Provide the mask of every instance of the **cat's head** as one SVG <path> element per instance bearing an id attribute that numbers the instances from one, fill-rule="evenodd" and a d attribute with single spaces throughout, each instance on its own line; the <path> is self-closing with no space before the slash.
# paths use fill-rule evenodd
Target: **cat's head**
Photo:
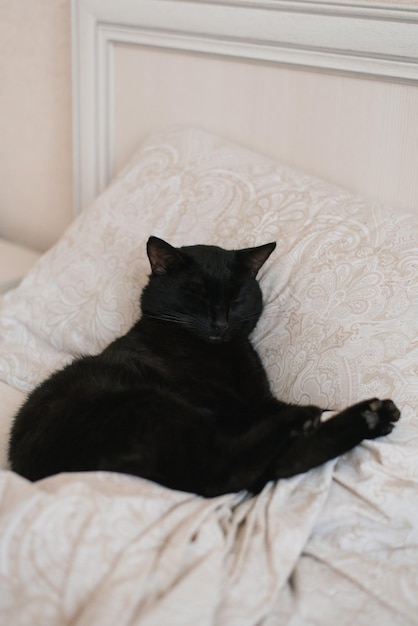
<path id="1" fill-rule="evenodd" d="M 142 316 L 175 324 L 193 333 L 205 341 L 213 343 L 221 343 L 236 335 L 249 334 L 254 328 L 262 312 L 262 294 L 255 276 L 275 248 L 276 243 L 269 243 L 258 247 L 235 250 L 227 250 L 214 246 L 199 245 L 176 248 L 161 239 L 151 236 L 147 243 L 147 251 L 152 273 L 141 297 Z"/>

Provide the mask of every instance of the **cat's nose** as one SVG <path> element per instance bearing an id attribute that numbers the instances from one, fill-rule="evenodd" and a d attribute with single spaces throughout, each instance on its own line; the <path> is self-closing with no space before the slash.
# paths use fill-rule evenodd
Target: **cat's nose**
<path id="1" fill-rule="evenodd" d="M 229 326 L 229 313 L 227 309 L 222 304 L 218 304 L 213 307 L 211 314 L 211 326 L 212 334 L 217 337 L 221 338 L 225 336 L 228 330 Z"/>
<path id="2" fill-rule="evenodd" d="M 212 326 L 214 331 L 215 331 L 220 335 L 224 334 L 227 330 L 228 328 L 228 324 L 227 320 L 217 320 L 213 322 Z"/>
<path id="3" fill-rule="evenodd" d="M 225 315 L 217 315 L 213 321 L 212 322 L 212 327 L 213 331 L 216 335 L 220 336 L 224 335 L 227 331 L 229 326 L 229 323 Z"/>
<path id="4" fill-rule="evenodd" d="M 212 319 L 209 341 L 213 343 L 222 343 L 227 340 L 228 336 L 229 325 L 228 321 L 225 317 L 221 317 L 217 316 L 213 321 Z"/>

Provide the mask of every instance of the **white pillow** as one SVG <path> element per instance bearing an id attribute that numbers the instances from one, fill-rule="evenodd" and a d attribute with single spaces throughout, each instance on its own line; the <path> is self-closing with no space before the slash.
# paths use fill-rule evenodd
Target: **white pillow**
<path id="1" fill-rule="evenodd" d="M 144 244 L 151 233 L 178 245 L 209 243 L 229 248 L 251 246 L 277 240 L 278 247 L 259 274 L 265 298 L 265 312 L 252 337 L 267 367 L 274 391 L 282 399 L 337 409 L 363 398 L 374 396 L 393 397 L 402 408 L 418 409 L 418 224 L 412 216 L 396 216 L 393 211 L 311 177 L 299 173 L 205 132 L 176 128 L 154 136 L 142 145 L 129 164 L 97 201 L 74 222 L 57 244 L 41 259 L 17 289 L 5 295 L 0 313 L 0 379 L 22 390 L 28 390 L 77 354 L 97 352 L 131 326 L 139 311 L 139 294 L 150 272 Z"/>

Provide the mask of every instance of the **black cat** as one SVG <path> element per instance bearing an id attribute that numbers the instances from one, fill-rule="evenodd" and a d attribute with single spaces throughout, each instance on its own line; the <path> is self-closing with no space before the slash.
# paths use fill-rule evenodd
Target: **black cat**
<path id="1" fill-rule="evenodd" d="M 262 313 L 262 298 L 256 275 L 275 248 L 275 243 L 230 252 L 218 247 L 201 245 L 175 248 L 157 237 L 151 237 L 146 245 L 152 272 L 141 298 L 142 316 L 128 333 L 112 343 L 99 355 L 79 358 L 49 378 L 33 391 L 15 418 L 10 440 L 9 457 L 11 469 L 32 480 L 67 471 L 108 470 L 137 475 L 176 489 L 194 492 L 207 497 L 245 489 L 256 494 L 269 481 L 305 472 L 349 450 L 366 438 L 372 439 L 391 432 L 400 414 L 392 400 L 371 399 L 352 406 L 326 422 L 321 422 L 321 409 L 317 407 L 289 405 L 272 396 L 264 369 L 248 338 Z"/>

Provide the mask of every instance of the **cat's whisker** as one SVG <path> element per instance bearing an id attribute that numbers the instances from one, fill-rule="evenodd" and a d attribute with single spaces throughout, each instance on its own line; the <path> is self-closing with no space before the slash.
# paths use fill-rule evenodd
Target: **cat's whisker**
<path id="1" fill-rule="evenodd" d="M 168 322 L 177 321 L 181 321 L 189 318 L 191 316 L 184 315 L 177 313 L 158 313 L 158 312 L 151 315 L 147 314 L 143 316 L 144 318 L 149 319 L 153 319 L 163 321 L 170 321 Z"/>
<path id="2" fill-rule="evenodd" d="M 174 323 L 182 327 L 190 328 L 195 326 L 196 319 L 191 316 L 185 314 L 173 313 L 174 314 L 160 313 L 162 314 L 157 313 L 157 314 L 143 316 L 149 319 L 153 319 L 157 321 L 165 322 L 170 323 Z"/>

